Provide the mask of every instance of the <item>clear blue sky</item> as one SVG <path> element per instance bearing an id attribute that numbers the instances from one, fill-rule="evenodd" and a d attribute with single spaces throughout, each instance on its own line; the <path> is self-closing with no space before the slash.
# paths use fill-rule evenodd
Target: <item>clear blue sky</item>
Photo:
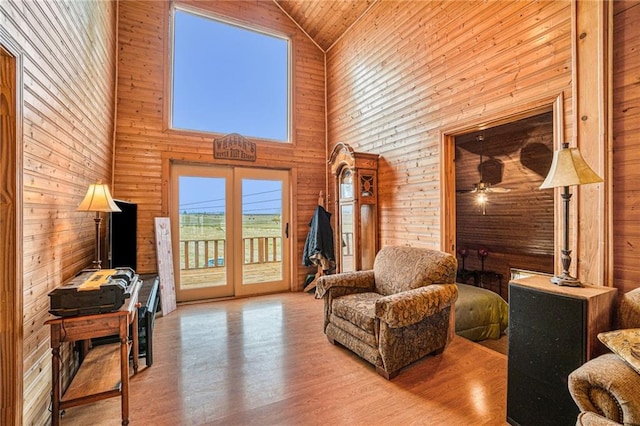
<path id="1" fill-rule="evenodd" d="M 287 120 L 288 42 L 284 39 L 263 34 L 176 9 L 175 22 L 173 113 L 173 127 L 178 128 L 210 131 L 224 134 L 238 133 L 246 137 L 258 137 L 287 141 Z"/>

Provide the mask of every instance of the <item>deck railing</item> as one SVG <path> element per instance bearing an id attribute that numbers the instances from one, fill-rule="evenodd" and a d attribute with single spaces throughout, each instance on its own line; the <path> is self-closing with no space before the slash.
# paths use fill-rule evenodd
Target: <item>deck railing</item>
<path id="1" fill-rule="evenodd" d="M 226 264 L 226 241 L 222 239 L 200 240 L 202 239 L 180 240 L 180 269 L 203 269 L 224 267 Z M 244 255 L 244 264 L 256 264 L 281 262 L 282 258 L 281 249 L 281 237 L 248 237 L 242 239 L 242 248 Z"/>

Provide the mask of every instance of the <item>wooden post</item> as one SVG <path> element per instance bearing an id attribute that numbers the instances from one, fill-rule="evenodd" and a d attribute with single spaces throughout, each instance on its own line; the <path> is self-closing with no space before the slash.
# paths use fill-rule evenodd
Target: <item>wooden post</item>
<path id="1" fill-rule="evenodd" d="M 581 281 L 611 286 L 613 282 L 612 253 L 612 204 L 611 200 L 613 179 L 612 168 L 612 31 L 612 2 L 606 1 L 572 0 L 573 95 L 573 120 L 574 138 L 585 160 L 604 180 L 602 184 L 579 187 L 576 191 L 576 199 L 577 213 L 573 221 L 572 241 L 577 242 L 574 258 L 576 262 L 577 276 Z"/>

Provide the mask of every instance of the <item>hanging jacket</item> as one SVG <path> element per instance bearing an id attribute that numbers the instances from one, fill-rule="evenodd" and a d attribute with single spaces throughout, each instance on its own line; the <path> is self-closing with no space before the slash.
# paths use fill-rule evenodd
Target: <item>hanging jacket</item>
<path id="1" fill-rule="evenodd" d="M 305 243 L 302 262 L 303 266 L 312 266 L 322 264 L 324 269 L 329 269 L 326 262 L 331 265 L 335 265 L 333 230 L 330 223 L 331 213 L 327 212 L 320 204 L 316 209 L 309 225 L 310 227 Z"/>

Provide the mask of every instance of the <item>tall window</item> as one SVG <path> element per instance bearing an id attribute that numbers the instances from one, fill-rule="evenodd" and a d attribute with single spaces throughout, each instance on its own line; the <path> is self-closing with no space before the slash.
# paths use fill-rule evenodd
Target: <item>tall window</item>
<path id="1" fill-rule="evenodd" d="M 175 7 L 173 23 L 173 50 L 171 128 L 219 133 L 223 134 L 238 133 L 248 137 L 255 137 L 284 142 L 289 142 L 289 42 L 285 39 L 231 24 Z"/>

